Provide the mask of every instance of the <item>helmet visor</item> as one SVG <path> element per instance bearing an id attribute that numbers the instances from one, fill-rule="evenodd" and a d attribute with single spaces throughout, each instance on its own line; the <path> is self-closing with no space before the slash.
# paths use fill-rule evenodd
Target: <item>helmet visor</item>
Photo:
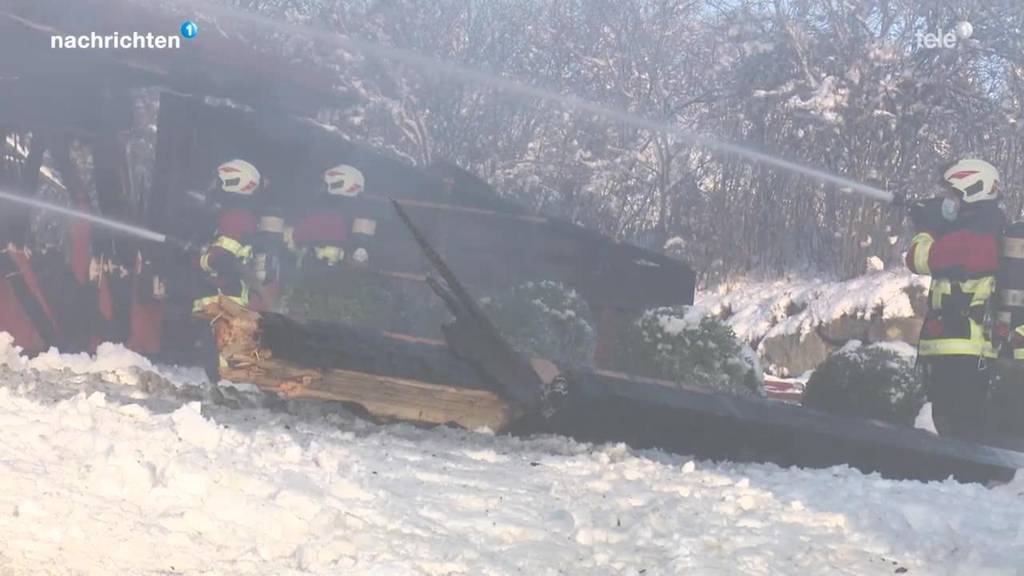
<path id="1" fill-rule="evenodd" d="M 973 196 L 980 193 L 984 190 L 985 183 L 981 180 L 979 180 L 964 189 L 964 196 L 965 198 Z"/>

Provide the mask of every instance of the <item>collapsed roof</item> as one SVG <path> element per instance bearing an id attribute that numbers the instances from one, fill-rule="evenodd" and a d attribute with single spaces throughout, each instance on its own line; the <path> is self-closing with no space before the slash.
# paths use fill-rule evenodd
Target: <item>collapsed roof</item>
<path id="1" fill-rule="evenodd" d="M 177 35 L 186 13 L 168 2 L 141 2 L 133 0 L 76 0 L 71 6 L 64 0 L 12 0 L 0 9 L 0 47 L 7 56 L 0 61 L 0 105 L 29 91 L 36 93 L 35 119 L 45 121 L 54 114 L 47 109 L 60 102 L 58 114 L 63 119 L 76 119 L 79 129 L 92 130 L 99 118 L 82 118 L 96 101 L 116 98 L 127 89 L 145 86 L 159 86 L 178 92 L 227 98 L 250 107 L 311 116 L 319 109 L 344 103 L 346 96 L 333 83 L 334 73 L 309 61 L 299 66 L 278 54 L 259 49 L 240 32 L 228 32 L 213 19 L 199 14 L 189 14 L 204 32 L 192 40 L 182 39 L 180 49 L 61 49 L 51 47 L 52 36 L 84 35 L 143 34 Z M 73 90 L 74 103 L 61 97 Z M 12 120 L 0 110 L 0 123 Z"/>

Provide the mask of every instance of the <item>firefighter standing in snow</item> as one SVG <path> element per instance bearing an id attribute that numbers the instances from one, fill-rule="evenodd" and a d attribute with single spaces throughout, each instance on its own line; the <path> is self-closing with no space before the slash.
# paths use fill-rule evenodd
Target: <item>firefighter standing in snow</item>
<path id="1" fill-rule="evenodd" d="M 984 434 L 986 403 L 991 379 L 990 363 L 996 355 L 988 329 L 998 267 L 1000 236 L 1005 226 L 1005 216 L 997 201 L 999 173 L 990 163 L 976 159 L 963 159 L 947 170 L 943 177 L 947 187 L 938 209 L 941 216 L 928 218 L 915 213 L 915 223 L 918 229 L 906 257 L 907 264 L 912 272 L 933 277 L 929 293 L 929 307 L 922 331 L 919 348 L 928 396 L 932 404 L 933 419 L 939 434 L 975 438 Z"/>
<path id="2" fill-rule="evenodd" d="M 220 194 L 218 199 L 222 207 L 217 219 L 217 225 L 213 241 L 202 248 L 198 261 L 199 266 L 207 276 L 208 290 L 193 302 L 193 311 L 198 311 L 220 296 L 225 296 L 237 303 L 247 307 L 250 301 L 250 292 L 255 286 L 255 276 L 250 267 L 253 256 L 253 242 L 258 230 L 258 217 L 253 211 L 252 198 L 259 190 L 261 179 L 256 167 L 244 160 L 233 160 L 218 167 L 218 174 Z"/>

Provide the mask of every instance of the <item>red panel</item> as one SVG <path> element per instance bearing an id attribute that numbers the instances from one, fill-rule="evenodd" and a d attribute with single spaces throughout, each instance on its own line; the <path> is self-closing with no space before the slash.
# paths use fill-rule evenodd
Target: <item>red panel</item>
<path id="1" fill-rule="evenodd" d="M 24 349 L 27 353 L 32 354 L 42 352 L 46 346 L 27 315 L 18 302 L 15 294 L 6 280 L 0 280 L 0 332 L 9 332 L 14 339 L 14 343 Z"/>

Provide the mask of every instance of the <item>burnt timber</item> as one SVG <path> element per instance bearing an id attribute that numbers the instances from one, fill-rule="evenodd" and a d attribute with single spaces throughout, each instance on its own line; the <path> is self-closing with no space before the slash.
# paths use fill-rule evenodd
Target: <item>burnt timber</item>
<path id="1" fill-rule="evenodd" d="M 258 314 L 226 299 L 206 311 L 206 316 L 214 318 L 214 336 L 227 365 L 221 369 L 221 377 L 243 382 L 249 382 L 289 397 L 313 398 L 358 405 L 378 419 L 408 421 L 423 424 L 453 423 L 472 429 L 486 426 L 498 430 L 506 428 L 512 418 L 509 406 L 498 394 L 484 385 L 484 378 L 470 366 L 452 359 L 443 346 L 396 335 L 387 335 L 352 326 L 316 324 L 303 325 L 278 314 Z"/>
<path id="2" fill-rule="evenodd" d="M 623 442 L 637 449 L 657 449 L 701 458 L 819 468 L 847 464 L 866 473 L 879 472 L 883 477 L 939 481 L 950 477 L 969 482 L 1009 482 L 1018 468 L 1024 468 L 1023 453 L 937 437 L 927 432 L 860 419 L 840 417 L 780 402 L 718 395 L 667 382 L 587 368 L 563 369 L 564 391 L 549 398 L 546 415 L 539 411 L 524 413 L 500 393 L 500 387 L 485 373 L 460 358 L 443 343 L 379 333 L 340 324 L 301 324 L 275 314 L 257 313 L 224 303 L 206 313 L 214 317 L 218 343 L 230 366 L 222 372 L 226 378 L 250 382 L 281 396 L 333 401 L 356 406 L 378 420 L 432 425 L 450 423 L 473 429 L 484 426 L 494 431 L 523 435 L 548 433 L 564 435 L 585 442 Z M 315 355 L 299 349 L 298 342 L 319 342 Z"/>

